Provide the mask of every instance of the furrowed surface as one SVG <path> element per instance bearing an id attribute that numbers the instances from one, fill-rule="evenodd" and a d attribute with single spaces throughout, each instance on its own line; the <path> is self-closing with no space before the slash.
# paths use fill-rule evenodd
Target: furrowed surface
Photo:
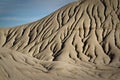
<path id="1" fill-rule="evenodd" d="M 14 28 L 2 29 L 1 27 L 0 32 L 0 48 L 1 46 L 0 53 L 0 80 L 49 80 L 86 80 L 119 80 L 120 71 L 119 66 L 120 68 L 120 0 L 81 0 L 83 1 L 79 1 L 71 3 L 63 7 L 51 14 L 40 20 L 24 25 L 19 26 Z"/>

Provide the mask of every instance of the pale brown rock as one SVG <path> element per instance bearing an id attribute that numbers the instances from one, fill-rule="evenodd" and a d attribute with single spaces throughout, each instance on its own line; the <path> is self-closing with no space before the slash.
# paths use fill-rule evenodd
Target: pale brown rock
<path id="1" fill-rule="evenodd" d="M 67 5 L 61 8 L 53 13 L 42 19 L 31 23 L 19 26 L 12 28 L 5 28 L 7 29 L 1 28 L 0 31 L 0 80 L 119 80 L 120 78 L 120 0 L 82 0 L 80 1 L 74 2 Z"/>

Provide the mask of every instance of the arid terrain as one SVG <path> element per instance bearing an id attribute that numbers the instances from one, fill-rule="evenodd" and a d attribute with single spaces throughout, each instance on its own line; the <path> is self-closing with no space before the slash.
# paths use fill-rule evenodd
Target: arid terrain
<path id="1" fill-rule="evenodd" d="M 37 21 L 23 25 L 12 28 L 0 28 L 0 80 L 120 80 L 120 0 L 81 0 L 69 4 L 61 8 L 49 15 Z"/>

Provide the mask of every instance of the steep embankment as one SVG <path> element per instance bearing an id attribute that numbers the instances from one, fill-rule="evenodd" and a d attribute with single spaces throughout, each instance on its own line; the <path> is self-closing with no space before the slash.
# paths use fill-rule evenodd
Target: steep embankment
<path id="1" fill-rule="evenodd" d="M 71 79 L 76 80 L 74 79 L 89 80 L 98 79 L 103 80 L 103 79 L 107 80 L 111 79 L 112 80 L 116 79 L 116 80 L 120 77 L 115 75 L 120 75 L 119 71 L 120 63 L 120 0 L 82 0 L 82 1 L 71 3 L 67 5 L 48 16 L 42 19 L 32 23 L 13 28 L 5 29 L 0 29 L 0 42 L 1 50 L 0 55 L 3 57 L 4 50 L 3 52 L 2 50 L 3 48 L 8 49 L 15 51 L 16 52 L 12 52 L 12 55 L 17 55 L 17 59 L 19 60 L 19 56 L 21 57 L 26 56 L 25 59 L 29 58 L 28 59 L 29 61 L 33 61 L 32 57 L 33 58 L 35 58 L 39 63 L 39 61 L 44 64 L 38 64 L 44 67 L 40 69 L 44 69 L 53 73 L 54 73 L 54 78 L 50 80 L 58 79 L 63 80 L 68 78 L 69 80 Z M 8 50 L 8 52 L 5 51 L 5 55 L 6 54 L 10 57 L 9 55 L 11 55 L 10 51 Z M 39 80 L 44 80 L 46 78 L 40 79 L 39 79 L 40 77 L 35 78 Z M 49 65 L 49 69 L 42 65 Z M 29 64 L 28 70 L 29 68 L 33 72 L 30 65 Z M 40 73 L 39 72 L 40 76 L 44 74 L 44 72 Z M 49 74 L 49 75 L 45 73 L 45 75 L 52 76 L 53 76 L 52 74 Z M 33 76 L 32 76 L 28 78 L 32 80 Z M 3 64 L 3 61 L 1 60 L 0 64 Z M 32 73 L 28 72 L 30 75 L 34 75 Z M 76 74 L 75 78 L 74 76 L 70 77 L 70 76 Z M 7 69 L 4 67 L 1 67 L 1 71 L 3 68 Z M 58 68 L 58 72 L 57 73 L 56 67 Z M 24 60 L 21 62 L 26 63 Z M 67 75 L 63 75 L 61 74 L 65 74 L 68 73 Z M 12 65 L 10 66 L 14 67 L 16 66 Z M 70 70 L 69 71 L 69 67 L 71 66 Z M 21 63 L 17 65 L 22 65 Z M 62 78 L 61 75 L 65 77 Z M 82 70 L 80 66 L 82 66 Z M 24 71 L 23 74 L 25 73 Z"/>

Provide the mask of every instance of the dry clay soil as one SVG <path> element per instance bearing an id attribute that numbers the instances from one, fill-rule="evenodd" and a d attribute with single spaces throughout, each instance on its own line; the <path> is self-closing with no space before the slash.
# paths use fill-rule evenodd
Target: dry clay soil
<path id="1" fill-rule="evenodd" d="M 37 21 L 23 25 L 12 28 L 0 28 L 0 80 L 120 80 L 120 0 L 81 0 L 69 4 L 61 8 L 47 16 Z"/>

